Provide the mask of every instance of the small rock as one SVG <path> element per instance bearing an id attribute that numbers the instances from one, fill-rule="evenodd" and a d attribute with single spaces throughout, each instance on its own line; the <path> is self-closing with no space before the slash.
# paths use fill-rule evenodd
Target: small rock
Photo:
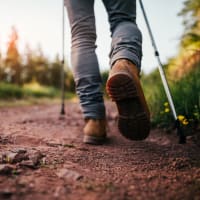
<path id="1" fill-rule="evenodd" d="M 28 157 L 24 152 L 20 152 L 20 151 L 15 153 L 13 152 L 9 152 L 5 154 L 3 160 L 4 158 L 4 162 L 14 164 L 12 163 L 17 163 L 22 161 L 23 160 L 27 160 L 28 158 Z"/>
<path id="2" fill-rule="evenodd" d="M 50 146 L 51 147 L 56 147 L 61 146 L 63 145 L 59 142 L 52 141 L 48 141 L 47 143 L 46 141 L 46 145 Z"/>
<path id="3" fill-rule="evenodd" d="M 37 168 L 37 165 L 34 164 L 32 160 L 25 160 L 21 162 L 20 165 L 21 166 L 23 166 L 28 167 L 33 169 Z"/>
<path id="4" fill-rule="evenodd" d="M 28 151 L 26 149 L 22 148 L 18 148 L 11 150 L 11 152 L 16 153 L 26 153 Z"/>
<path id="5" fill-rule="evenodd" d="M 6 198 L 6 199 L 11 197 L 13 195 L 14 191 L 8 188 L 7 188 L 3 190 L 0 190 L 0 197 L 4 198 L 2 199 Z"/>
<path id="6" fill-rule="evenodd" d="M 34 151 L 30 152 L 28 156 L 30 158 L 28 159 L 32 161 L 34 165 L 38 165 L 40 161 L 40 159 L 41 159 L 45 156 L 39 151 Z"/>
<path id="7" fill-rule="evenodd" d="M 0 143 L 6 145 L 4 144 L 12 143 L 11 138 L 8 136 L 0 136 Z"/>
<path id="8" fill-rule="evenodd" d="M 45 156 L 39 151 L 33 150 L 29 152 L 28 151 L 26 155 L 28 156 L 28 160 L 23 160 L 20 164 L 20 166 L 23 166 L 35 169 L 36 167 L 37 169 L 37 167 L 40 162 L 40 160 Z"/>
<path id="9" fill-rule="evenodd" d="M 25 119 L 20 122 L 24 124 L 29 123 L 33 123 L 35 121 L 31 119 Z"/>
<path id="10" fill-rule="evenodd" d="M 68 180 L 76 181 L 81 179 L 82 177 L 83 179 L 83 176 L 77 172 L 76 171 L 63 168 L 64 169 L 60 169 L 56 174 L 58 177 L 63 179 Z"/>
<path id="11" fill-rule="evenodd" d="M 190 160 L 186 158 L 177 158 L 171 163 L 173 164 L 171 164 L 174 169 L 179 170 L 184 169 L 192 167 L 191 166 Z"/>
<path id="12" fill-rule="evenodd" d="M 8 164 L 0 164 L 0 174 L 3 175 L 8 175 L 12 174 L 14 170 L 16 170 L 15 166 Z"/>

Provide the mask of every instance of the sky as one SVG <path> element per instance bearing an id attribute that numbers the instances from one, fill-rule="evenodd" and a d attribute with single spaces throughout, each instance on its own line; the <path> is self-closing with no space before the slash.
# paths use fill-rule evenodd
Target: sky
<path id="1" fill-rule="evenodd" d="M 25 45 L 29 44 L 32 49 L 36 49 L 39 45 L 43 50 L 44 54 L 52 60 L 57 54 L 62 55 L 62 0 L 0 0 L 0 51 L 5 53 L 12 25 L 17 29 L 19 36 L 19 40 L 18 45 L 20 52 L 24 52 Z M 161 60 L 164 64 L 171 57 L 176 55 L 180 38 L 183 32 L 182 18 L 177 16 L 178 12 L 182 9 L 184 0 L 143 0 L 143 2 L 158 49 L 160 53 Z M 111 39 L 110 36 L 109 24 L 107 18 L 107 14 L 101 0 L 95 0 L 95 10 L 97 34 L 97 49 L 96 51 L 101 71 L 109 69 L 109 60 L 108 55 L 109 55 Z M 142 71 L 147 74 L 157 67 L 157 63 L 148 33 L 140 7 L 138 2 L 137 7 L 137 23 L 143 35 L 143 48 Z M 68 63 L 71 67 L 70 58 L 71 37 L 69 24 L 66 11 L 65 14 L 65 57 Z"/>

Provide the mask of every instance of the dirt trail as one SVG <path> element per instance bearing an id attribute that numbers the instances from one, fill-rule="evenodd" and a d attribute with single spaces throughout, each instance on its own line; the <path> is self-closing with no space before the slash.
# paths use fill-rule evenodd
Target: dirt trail
<path id="1" fill-rule="evenodd" d="M 66 108 L 66 114 L 64 119 L 59 119 L 59 111 L 60 109 L 58 105 L 48 105 L 28 106 L 13 108 L 0 108 L 0 199 L 23 199 L 51 200 L 55 199 L 80 200 L 129 200 L 145 199 L 152 200 L 179 199 L 196 200 L 200 199 L 200 148 L 189 139 L 187 145 L 181 145 L 177 144 L 177 138 L 173 135 L 168 135 L 157 130 L 152 130 L 150 137 L 146 140 L 141 142 L 128 141 L 119 134 L 116 125 L 116 109 L 110 102 L 106 102 L 109 130 L 109 139 L 106 144 L 99 146 L 91 146 L 82 143 L 82 129 L 84 125 L 79 107 L 76 103 L 67 103 Z"/>

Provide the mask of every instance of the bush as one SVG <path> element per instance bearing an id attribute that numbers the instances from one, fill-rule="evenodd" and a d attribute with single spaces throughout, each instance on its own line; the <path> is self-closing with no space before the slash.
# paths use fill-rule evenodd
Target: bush
<path id="1" fill-rule="evenodd" d="M 199 80 L 200 74 L 200 66 L 194 68 L 191 72 L 187 74 L 179 80 L 175 81 L 171 80 L 169 84 L 172 96 L 176 110 L 178 116 L 184 126 L 195 126 L 199 124 L 200 118 L 200 78 Z M 158 71 L 157 70 L 152 73 L 142 78 L 142 82 L 146 98 L 151 111 L 152 119 L 152 124 L 158 126 L 164 127 L 168 127 L 174 121 L 173 116 L 171 112 L 169 104 L 166 97 L 161 79 Z"/>
<path id="2" fill-rule="evenodd" d="M 0 99 L 16 98 L 19 99 L 23 97 L 23 92 L 22 88 L 21 88 L 18 86 L 11 84 L 4 83 L 0 83 Z"/>
<path id="3" fill-rule="evenodd" d="M 43 86 L 38 83 L 34 81 L 34 82 L 27 84 L 26 84 L 23 86 L 24 96 L 40 98 L 41 97 L 48 97 L 50 98 L 58 96 L 59 94 L 58 90 L 54 89 L 56 88 Z"/>
<path id="4" fill-rule="evenodd" d="M 25 98 L 25 99 L 29 97 L 38 98 L 45 97 L 49 98 L 60 97 L 61 93 L 59 90 L 53 87 L 50 87 L 42 86 L 36 82 L 32 82 L 34 83 L 26 84 L 22 87 L 12 84 L 4 83 L 0 83 L 0 99 L 20 99 Z M 65 93 L 65 98 L 69 99 L 70 98 L 74 97 L 74 93 L 68 92 Z"/>
<path id="5" fill-rule="evenodd" d="M 194 125 L 200 122 L 200 73 L 200 66 L 198 66 L 188 74 L 186 75 L 181 79 L 173 83 L 172 91 L 174 95 L 174 99 L 176 106 L 177 113 L 183 115 L 187 118 L 189 123 L 194 124 Z"/>

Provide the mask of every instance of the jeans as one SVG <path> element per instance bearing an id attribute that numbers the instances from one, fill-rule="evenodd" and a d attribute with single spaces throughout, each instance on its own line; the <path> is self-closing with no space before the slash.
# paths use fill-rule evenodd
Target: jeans
<path id="1" fill-rule="evenodd" d="M 95 52 L 96 46 L 96 32 L 94 10 L 94 0 L 65 0 L 65 6 L 66 6 L 70 24 L 72 37 L 71 40 L 72 44 L 71 55 L 71 60 L 76 88 L 77 93 L 80 99 L 80 102 L 85 119 L 86 118 L 101 119 L 105 119 L 105 109 L 102 90 L 102 82 L 97 57 Z M 136 24 L 136 0 L 102 0 L 107 11 L 109 20 L 112 40 L 110 55 L 109 54 L 111 67 L 115 61 L 122 58 L 130 60 L 140 69 L 142 54 L 142 35 Z"/>

